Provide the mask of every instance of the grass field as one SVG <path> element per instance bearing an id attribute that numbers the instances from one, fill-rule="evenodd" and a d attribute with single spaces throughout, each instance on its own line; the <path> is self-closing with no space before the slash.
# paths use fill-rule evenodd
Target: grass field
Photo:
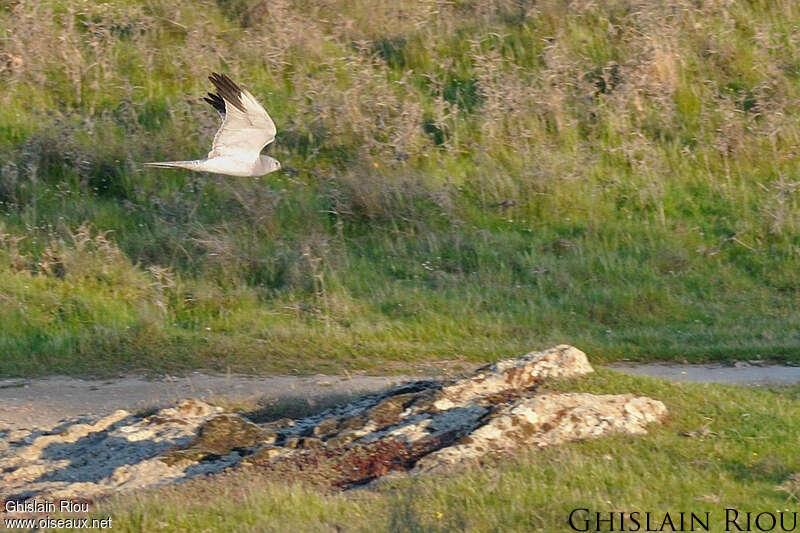
<path id="1" fill-rule="evenodd" d="M 614 437 L 539 450 L 528 450 L 514 457 L 487 461 L 493 468 L 470 468 L 443 475 L 392 480 L 375 488 L 339 493 L 329 492 L 301 483 L 287 484 L 285 479 L 272 479 L 259 472 L 230 474 L 106 501 L 92 508 L 95 518 L 112 517 L 114 531 L 133 532 L 358 532 L 488 532 L 571 531 L 566 522 L 571 511 L 578 508 L 607 512 L 652 512 L 655 531 L 667 512 L 677 521 L 681 511 L 702 516 L 709 511 L 709 531 L 725 531 L 725 507 L 739 510 L 738 524 L 745 531 L 744 514 L 787 512 L 787 530 L 791 525 L 791 511 L 797 511 L 800 482 L 791 474 L 800 470 L 800 460 L 796 452 L 796 436 L 800 428 L 799 388 L 769 390 L 715 385 L 676 384 L 601 370 L 595 375 L 553 385 L 556 389 L 606 393 L 630 392 L 662 399 L 671 411 L 668 422 L 643 437 Z"/>
<path id="2" fill-rule="evenodd" d="M 576 345 L 600 361 L 622 358 L 698 360 L 752 358 L 800 359 L 800 109 L 800 8 L 794 1 L 642 1 L 324 0 L 110 1 L 0 0 L 0 375 L 94 374 L 198 368 L 293 372 L 394 368 L 436 358 L 492 359 L 562 342 Z M 279 175 L 257 180 L 142 169 L 142 161 L 201 157 L 209 147 L 218 117 L 200 100 L 211 70 L 226 72 L 263 100 L 279 127 L 271 152 L 285 167 Z"/>
<path id="3" fill-rule="evenodd" d="M 441 359 L 492 360 L 563 342 L 580 347 L 597 363 L 621 358 L 685 360 L 800 359 L 800 4 L 791 0 L 563 0 L 110 0 L 0 0 L 0 376 L 177 372 L 197 368 L 251 372 L 412 372 L 416 364 Z M 601 511 L 711 512 L 712 531 L 724 530 L 724 507 L 755 512 L 797 510 L 800 487 L 796 439 L 800 425 L 799 388 L 755 389 L 669 383 L 599 370 L 598 374 L 557 385 L 560 390 L 644 394 L 666 402 L 671 418 L 644 438 L 618 437 L 525 453 L 447 475 L 390 481 L 373 489 L 334 493 L 253 472 L 227 475 L 101 502 L 94 510 L 124 532 L 192 531 L 469 532 L 564 531 L 570 510 L 580 507 Z M 203 157 L 217 128 L 217 115 L 203 101 L 210 71 L 224 71 L 256 95 L 273 115 L 279 134 L 268 152 L 284 164 L 281 173 L 257 180 L 143 169 L 141 162 Z"/>

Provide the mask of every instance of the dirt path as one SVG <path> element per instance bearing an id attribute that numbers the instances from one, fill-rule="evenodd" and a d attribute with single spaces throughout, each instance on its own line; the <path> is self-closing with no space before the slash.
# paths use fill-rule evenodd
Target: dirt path
<path id="1" fill-rule="evenodd" d="M 377 391 L 409 379 L 403 376 L 355 376 L 349 377 L 320 375 L 308 377 L 286 376 L 271 376 L 209 375 L 197 372 L 187 376 L 150 380 L 135 376 L 116 379 L 98 380 L 84 380 L 65 377 L 53 377 L 41 379 L 0 379 L 0 430 L 49 425 L 67 417 L 105 415 L 118 409 L 125 409 L 132 412 L 166 405 L 180 399 L 191 397 L 207 400 L 224 399 L 230 402 L 264 402 L 292 397 L 312 400 L 338 394 L 347 395 Z"/>
<path id="2" fill-rule="evenodd" d="M 49 425 L 67 417 L 105 415 L 118 409 L 133 411 L 165 406 L 177 400 L 190 397 L 212 400 L 224 399 L 229 402 L 264 402 L 292 397 L 314 400 L 335 395 L 350 395 L 377 391 L 409 379 L 405 376 L 330 376 L 320 375 L 308 377 L 286 376 L 270 376 L 210 375 L 197 372 L 187 376 L 150 380 L 139 377 L 129 377 L 105 380 L 85 380 L 63 377 L 54 377 L 42 379 L 0 379 L 0 430 Z M 678 381 L 687 381 L 751 385 L 787 385 L 800 384 L 800 367 L 738 363 L 733 366 L 653 363 L 649 364 L 613 364 L 607 368 L 628 373 L 658 377 Z"/>
<path id="3" fill-rule="evenodd" d="M 632 374 L 662 378 L 677 381 L 747 385 L 752 386 L 777 385 L 800 385 L 800 366 L 792 366 L 773 364 L 763 364 L 759 362 L 748 363 L 742 361 L 732 365 L 708 364 L 638 363 L 619 363 L 608 365 L 607 368 Z"/>

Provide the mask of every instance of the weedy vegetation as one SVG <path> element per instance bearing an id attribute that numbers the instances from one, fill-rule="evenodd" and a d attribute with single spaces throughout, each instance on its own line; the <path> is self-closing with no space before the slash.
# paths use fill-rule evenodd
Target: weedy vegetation
<path id="1" fill-rule="evenodd" d="M 247 371 L 327 371 L 384 369 L 433 358 L 493 359 L 560 342 L 575 344 L 599 359 L 800 359 L 800 183 L 797 152 L 800 145 L 800 6 L 791 0 L 443 1 L 133 0 L 1 0 L 0 10 L 0 375 L 13 376 L 53 373 L 98 374 L 202 368 Z M 286 169 L 262 181 L 143 169 L 140 162 L 203 156 L 216 129 L 217 115 L 201 101 L 209 71 L 222 70 L 251 90 L 272 113 L 280 133 L 270 151 Z"/>

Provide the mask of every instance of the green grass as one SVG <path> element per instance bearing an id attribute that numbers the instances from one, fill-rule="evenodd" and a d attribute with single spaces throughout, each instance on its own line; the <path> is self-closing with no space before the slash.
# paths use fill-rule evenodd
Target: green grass
<path id="1" fill-rule="evenodd" d="M 796 148 L 800 134 L 800 49 L 793 33 L 800 20 L 795 2 L 696 2 L 680 7 L 627 0 L 584 4 L 463 1 L 453 2 L 115 1 L 91 4 L 50 1 L 0 4 L 0 74 L 5 88 L 0 95 L 0 375 L 88 374 L 204 368 L 256 372 L 376 370 L 434 358 L 494 359 L 565 341 L 605 361 L 620 358 L 710 360 L 767 358 L 800 361 L 800 191 Z M 209 87 L 204 77 L 212 70 L 226 71 L 266 104 L 280 130 L 270 152 L 286 169 L 265 179 L 247 180 L 141 168 L 142 161 L 203 156 L 215 131 L 217 116 L 198 99 Z"/>
<path id="2" fill-rule="evenodd" d="M 270 531 L 347 532 L 489 532 L 568 531 L 566 521 L 571 509 L 588 508 L 597 511 L 650 511 L 657 515 L 710 511 L 710 531 L 724 531 L 725 507 L 751 512 L 797 510 L 797 488 L 788 478 L 800 468 L 794 440 L 800 427 L 799 388 L 763 389 L 716 385 L 676 384 L 654 379 L 633 377 L 601 369 L 596 375 L 551 385 L 555 389 L 599 393 L 630 392 L 663 400 L 671 413 L 665 426 L 652 426 L 648 435 L 640 437 L 620 436 L 537 450 L 526 450 L 514 456 L 488 460 L 483 468 L 472 467 L 445 474 L 393 480 L 372 489 L 336 493 L 250 471 L 188 482 L 178 486 L 119 496 L 91 508 L 96 517 L 112 516 L 114 530 L 126 532 L 191 531 L 224 532 Z"/>

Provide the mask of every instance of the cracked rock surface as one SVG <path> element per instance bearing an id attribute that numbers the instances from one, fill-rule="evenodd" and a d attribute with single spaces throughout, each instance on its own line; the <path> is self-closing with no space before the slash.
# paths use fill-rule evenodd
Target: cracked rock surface
<path id="1" fill-rule="evenodd" d="M 544 447 L 621 432 L 636 435 L 645 434 L 647 424 L 663 422 L 668 412 L 660 401 L 628 394 L 612 395 L 537 393 L 538 385 L 549 379 L 583 375 L 593 371 L 582 351 L 562 344 L 551 349 L 487 365 L 466 378 L 448 381 L 429 380 L 406 383 L 309 417 L 260 424 L 201 401 L 191 399 L 141 418 L 121 410 L 96 420 L 68 420 L 46 429 L 0 431 L 0 499 L 59 498 L 92 499 L 116 492 L 171 483 L 232 468 L 258 468 L 289 476 L 300 476 L 333 487 L 347 488 L 367 483 L 395 471 L 431 472 L 472 460 L 491 453 L 504 453 L 526 446 Z"/>

